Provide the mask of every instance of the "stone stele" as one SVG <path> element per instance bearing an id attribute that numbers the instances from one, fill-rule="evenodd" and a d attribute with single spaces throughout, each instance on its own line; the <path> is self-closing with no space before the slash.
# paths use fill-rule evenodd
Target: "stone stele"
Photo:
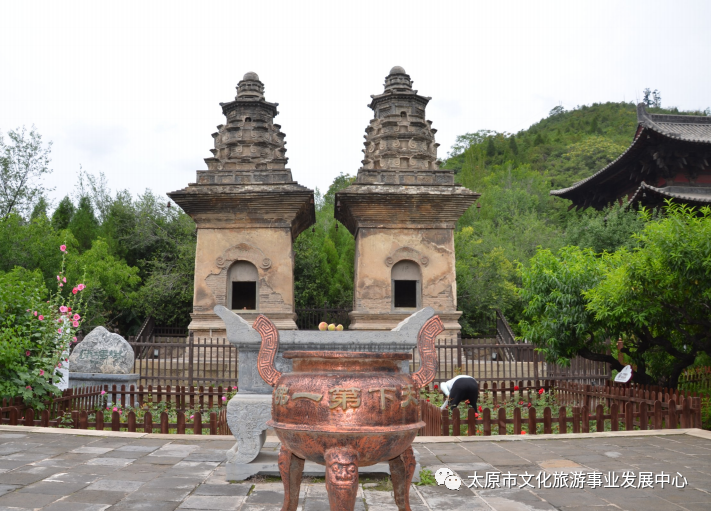
<path id="1" fill-rule="evenodd" d="M 108 331 L 102 327 L 98 327 L 93 330 L 76 346 L 69 359 L 70 373 L 84 373 L 115 374 L 129 374 L 133 372 L 134 358 L 133 349 L 125 339 L 119 335 Z"/>

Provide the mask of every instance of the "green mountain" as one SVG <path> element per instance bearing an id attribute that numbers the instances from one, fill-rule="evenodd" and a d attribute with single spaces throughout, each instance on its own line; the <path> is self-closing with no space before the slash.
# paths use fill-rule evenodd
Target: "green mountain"
<path id="1" fill-rule="evenodd" d="M 633 103 L 608 103 L 579 106 L 567 112 L 561 105 L 552 109 L 548 117 L 515 134 L 484 130 L 459 136 L 443 168 L 459 171 L 466 167 L 472 167 L 474 174 L 489 167 L 511 163 L 515 166 L 528 164 L 531 168 L 547 175 L 553 188 L 564 188 L 592 174 L 620 155 L 631 143 L 637 127 L 636 108 Z M 652 107 L 647 110 L 653 113 L 672 113 L 680 115 L 704 115 L 709 112 L 683 112 L 675 108 L 668 109 Z"/>

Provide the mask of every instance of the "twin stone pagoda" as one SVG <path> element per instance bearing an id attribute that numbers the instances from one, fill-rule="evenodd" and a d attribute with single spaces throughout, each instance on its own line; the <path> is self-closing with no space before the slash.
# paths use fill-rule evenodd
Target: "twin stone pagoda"
<path id="1" fill-rule="evenodd" d="M 358 172 L 356 183 L 336 194 L 335 216 L 356 238 L 354 298 L 350 329 L 389 330 L 418 309 L 429 306 L 437 312 L 450 336 L 459 332 L 453 232 L 458 219 L 480 195 L 454 183 L 454 172 L 438 168 L 436 133 L 424 113 L 430 98 L 418 95 L 404 69 L 395 66 L 386 78 L 384 93 L 373 96 L 369 106 L 375 114 L 366 130 L 363 166 Z M 188 329 L 199 337 L 225 337 L 225 325 L 212 309 L 221 304 L 249 321 L 264 313 L 280 330 L 296 329 L 293 240 L 315 222 L 314 192 L 295 182 L 287 163 L 284 135 L 275 120 L 278 104 L 265 101 L 263 84 L 255 73 L 247 73 L 238 84 L 236 100 L 220 105 L 227 121 L 217 127 L 213 157 L 205 159 L 207 170 L 197 171 L 197 182 L 168 195 L 198 224 L 192 321 Z"/>

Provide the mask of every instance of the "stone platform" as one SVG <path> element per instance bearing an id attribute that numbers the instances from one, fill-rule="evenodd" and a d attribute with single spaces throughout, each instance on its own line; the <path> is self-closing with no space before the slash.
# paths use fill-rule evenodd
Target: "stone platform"
<path id="1" fill-rule="evenodd" d="M 521 476 L 515 488 L 468 488 L 463 484 L 457 491 L 441 486 L 412 486 L 410 496 L 412 511 L 531 510 L 699 511 L 711 509 L 711 432 L 698 430 L 663 430 L 655 431 L 532 436 L 528 437 L 419 437 L 414 441 L 423 467 L 434 471 L 446 467 L 470 485 L 469 475 L 491 473 L 531 474 L 532 487 L 522 486 Z M 0 511 L 104 511 L 145 510 L 149 511 L 204 510 L 280 511 L 284 490 L 280 481 L 263 477 L 232 484 L 227 481 L 225 468 L 226 452 L 234 443 L 233 437 L 103 432 L 0 426 Z M 685 488 L 656 484 L 651 488 L 605 488 L 605 477 L 597 487 L 545 489 L 537 486 L 536 476 L 566 473 L 636 474 L 646 471 L 656 474 L 683 475 L 687 482 Z M 355 509 L 361 511 L 396 511 L 392 495 L 385 484 L 362 477 Z M 328 511 L 325 484 L 318 479 L 302 483 L 298 511 Z M 268 437 L 266 446 L 277 448 L 276 437 Z"/>

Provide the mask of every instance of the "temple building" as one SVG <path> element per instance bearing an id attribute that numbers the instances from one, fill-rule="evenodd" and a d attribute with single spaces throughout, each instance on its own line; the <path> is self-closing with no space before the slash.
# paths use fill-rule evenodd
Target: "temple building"
<path id="1" fill-rule="evenodd" d="M 567 188 L 550 191 L 552 195 L 572 200 L 572 207 L 601 209 L 613 202 L 627 198 L 632 203 L 648 207 L 659 207 L 668 199 L 693 206 L 711 205 L 711 117 L 679 115 L 651 114 L 646 111 L 644 104 L 640 103 L 637 108 L 638 127 L 631 145 L 621 156 L 593 175 Z"/>
<path id="2" fill-rule="evenodd" d="M 355 183 L 336 195 L 335 216 L 355 237 L 354 301 L 350 329 L 381 330 L 391 329 L 417 309 L 428 306 L 433 307 L 444 323 L 447 336 L 459 332 L 455 268 L 454 231 L 458 218 L 475 202 L 479 194 L 454 184 L 454 171 L 438 169 L 436 131 L 425 117 L 425 108 L 431 98 L 418 95 L 412 88 L 412 81 L 403 68 L 395 66 L 386 78 L 384 93 L 373 96 L 369 107 L 374 111 L 374 117 L 366 129 L 364 158 Z"/>
<path id="3" fill-rule="evenodd" d="M 296 329 L 293 268 L 294 264 L 293 242 L 297 236 L 315 222 L 314 196 L 312 191 L 294 181 L 285 156 L 285 136 L 274 122 L 278 104 L 267 102 L 264 97 L 264 86 L 255 73 L 250 72 L 238 83 L 235 101 L 220 104 L 227 121 L 213 134 L 214 142 L 213 157 L 205 159 L 207 170 L 197 170 L 197 180 L 186 188 L 167 194 L 197 223 L 197 240 L 192 321 L 189 330 L 199 337 L 225 337 L 225 324 L 212 310 L 218 304 L 239 312 L 247 321 L 253 321 L 259 313 L 264 314 L 280 329 Z"/>

